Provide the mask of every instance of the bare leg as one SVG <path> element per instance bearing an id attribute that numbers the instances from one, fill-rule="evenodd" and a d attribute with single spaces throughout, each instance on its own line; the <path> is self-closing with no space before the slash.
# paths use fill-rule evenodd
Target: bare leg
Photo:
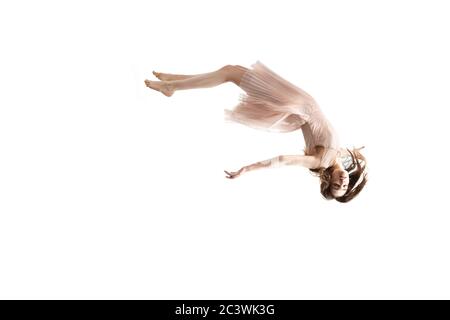
<path id="1" fill-rule="evenodd" d="M 188 77 L 188 75 L 174 75 L 178 76 L 179 80 L 159 81 L 155 81 L 145 80 L 145 83 L 148 87 L 161 92 L 170 98 L 176 90 L 181 90 L 201 88 L 207 88 L 214 87 L 229 81 L 239 85 L 240 79 L 247 69 L 240 66 L 228 65 L 213 72 L 206 73 L 195 75 Z"/>
<path id="2" fill-rule="evenodd" d="M 191 78 L 195 76 L 201 75 L 203 74 L 176 74 L 164 73 L 153 71 L 151 72 L 155 75 L 154 76 L 163 81 L 183 80 L 186 79 Z M 239 74 L 241 77 L 243 73 L 249 69 L 239 65 L 231 65 L 233 66 L 228 65 L 220 69 L 225 69 L 229 72 L 232 79 L 235 78 L 239 78 Z M 231 80 L 234 82 L 236 81 Z"/>
<path id="3" fill-rule="evenodd" d="M 154 71 L 152 73 L 159 79 L 163 81 L 184 80 L 182 79 L 185 79 L 190 78 L 196 76 L 195 74 L 193 75 L 176 74 L 162 73 Z"/>

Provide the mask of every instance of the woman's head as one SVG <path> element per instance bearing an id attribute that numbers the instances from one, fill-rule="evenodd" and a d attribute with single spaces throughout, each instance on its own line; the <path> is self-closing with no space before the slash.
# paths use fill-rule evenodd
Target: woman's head
<path id="1" fill-rule="evenodd" d="M 336 166 L 331 172 L 330 183 L 330 192 L 333 196 L 335 198 L 341 197 L 345 195 L 346 194 L 349 187 L 349 174 L 345 169 L 340 166 Z"/>
<path id="2" fill-rule="evenodd" d="M 339 162 L 330 167 L 326 168 L 310 169 L 310 171 L 315 172 L 318 176 L 320 180 L 320 191 L 324 198 L 329 200 L 334 199 L 340 202 L 348 202 L 358 195 L 367 182 L 367 176 L 366 159 L 358 150 L 363 148 L 357 149 L 353 148 L 353 151 L 347 150 L 350 154 L 352 158 L 352 163 L 345 169 Z"/>

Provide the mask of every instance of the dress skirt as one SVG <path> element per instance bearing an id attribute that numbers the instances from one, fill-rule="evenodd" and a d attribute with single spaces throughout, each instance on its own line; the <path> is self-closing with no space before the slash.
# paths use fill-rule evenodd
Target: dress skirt
<path id="1" fill-rule="evenodd" d="M 316 105 L 314 99 L 306 92 L 280 76 L 258 60 L 245 73 L 242 77 L 239 86 L 246 92 L 239 95 L 239 104 L 235 106 L 232 110 L 225 109 L 225 120 L 228 122 L 236 122 L 257 129 L 275 132 L 290 132 L 300 129 L 308 120 Z"/>

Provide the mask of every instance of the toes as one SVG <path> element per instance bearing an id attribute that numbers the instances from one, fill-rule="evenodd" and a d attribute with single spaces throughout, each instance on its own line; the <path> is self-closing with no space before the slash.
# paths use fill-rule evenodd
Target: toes
<path id="1" fill-rule="evenodd" d="M 152 71 L 153 75 L 159 79 L 160 79 L 161 75 L 161 73 L 159 72 L 153 71 L 153 73 Z"/>
<path id="2" fill-rule="evenodd" d="M 145 80 L 145 84 L 146 86 L 151 88 L 152 86 L 152 82 L 149 80 Z"/>

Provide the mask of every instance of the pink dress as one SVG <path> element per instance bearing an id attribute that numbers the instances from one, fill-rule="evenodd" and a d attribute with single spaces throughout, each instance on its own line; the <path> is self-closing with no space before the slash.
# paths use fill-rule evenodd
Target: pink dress
<path id="1" fill-rule="evenodd" d="M 304 137 L 307 155 L 314 153 L 315 146 L 323 146 L 325 149 L 319 166 L 327 168 L 334 163 L 335 158 L 342 155 L 342 151 L 337 133 L 312 96 L 275 73 L 258 60 L 246 72 L 241 79 L 240 86 L 246 93 L 239 96 L 240 103 L 231 110 L 225 109 L 225 120 L 239 123 L 257 129 L 275 132 L 290 132 L 301 129 Z"/>

